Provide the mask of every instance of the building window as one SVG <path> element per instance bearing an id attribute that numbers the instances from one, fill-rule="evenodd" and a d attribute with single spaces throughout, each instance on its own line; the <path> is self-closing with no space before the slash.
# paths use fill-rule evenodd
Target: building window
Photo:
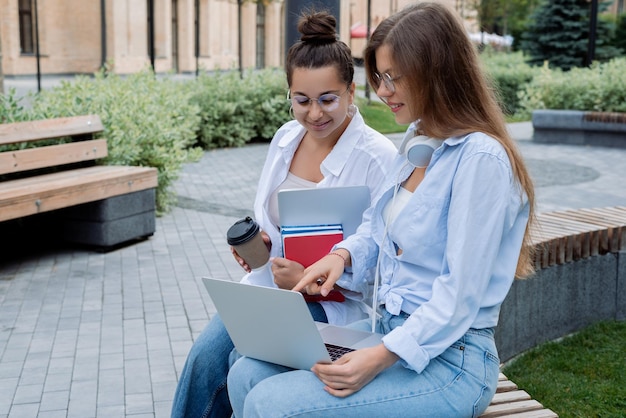
<path id="1" fill-rule="evenodd" d="M 259 69 L 265 68 L 265 6 L 260 1 L 257 5 L 256 24 L 256 68 Z"/>
<path id="2" fill-rule="evenodd" d="M 32 0 L 19 0 L 19 20 L 20 42 L 21 53 L 26 54 L 33 54 L 35 51 L 35 40 L 34 9 Z"/>

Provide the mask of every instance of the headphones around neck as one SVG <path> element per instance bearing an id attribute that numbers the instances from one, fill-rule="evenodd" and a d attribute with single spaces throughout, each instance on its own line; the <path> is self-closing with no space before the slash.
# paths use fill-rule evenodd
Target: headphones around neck
<path id="1" fill-rule="evenodd" d="M 409 163 L 416 167 L 420 168 L 427 167 L 429 163 L 434 150 L 440 146 L 442 142 L 441 140 L 434 139 L 424 135 L 416 135 L 416 123 L 412 123 L 405 134 L 399 148 L 399 153 L 406 156 Z"/>

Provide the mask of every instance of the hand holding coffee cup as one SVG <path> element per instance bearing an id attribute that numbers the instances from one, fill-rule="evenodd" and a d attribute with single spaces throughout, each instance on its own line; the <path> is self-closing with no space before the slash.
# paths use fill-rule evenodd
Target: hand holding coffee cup
<path id="1" fill-rule="evenodd" d="M 229 229 L 227 233 L 227 238 L 228 244 L 232 247 L 235 258 L 240 257 L 250 269 L 255 270 L 262 268 L 269 262 L 269 250 L 259 226 L 251 217 L 247 217 L 236 222 Z"/>
<path id="2" fill-rule="evenodd" d="M 249 274 L 252 270 L 246 262 L 238 253 L 235 247 L 230 246 L 231 253 L 238 264 Z M 262 238 L 271 254 L 271 239 L 265 231 L 261 230 L 260 233 L 262 236 Z"/>

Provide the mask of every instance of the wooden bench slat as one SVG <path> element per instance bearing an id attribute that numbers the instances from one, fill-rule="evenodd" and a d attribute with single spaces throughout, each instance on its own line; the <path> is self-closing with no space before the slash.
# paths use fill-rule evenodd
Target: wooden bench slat
<path id="1" fill-rule="evenodd" d="M 98 200 L 133 192 L 157 187 L 157 168 L 143 167 L 113 166 L 96 166 L 0 183 L 0 221 L 7 220 L 66 207 Z"/>
<path id="2" fill-rule="evenodd" d="M 513 414 L 544 409 L 542 405 L 538 401 L 531 399 L 522 401 L 500 404 L 490 405 L 480 417 L 483 418 L 491 418 L 507 416 Z"/>
<path id="3" fill-rule="evenodd" d="M 11 123 L 7 124 L 0 124 L 0 145 L 38 141 L 44 139 L 50 139 L 76 135 L 92 134 L 101 132 L 105 129 L 98 115 L 85 115 L 83 116 L 78 116 L 31 121 Z"/>
<path id="4" fill-rule="evenodd" d="M 491 402 L 491 405 L 521 401 L 531 399 L 531 396 L 527 392 L 520 390 L 511 390 L 513 391 L 500 392 L 496 392 Z"/>
<path id="5" fill-rule="evenodd" d="M 501 415 L 500 418 L 558 418 L 558 415 L 551 410 L 543 408 L 545 409 L 540 409 L 510 414 Z"/>
<path id="6" fill-rule="evenodd" d="M 0 174 L 7 174 L 74 163 L 93 160 L 106 157 L 108 154 L 106 139 L 99 139 L 97 140 L 92 140 L 69 143 L 0 153 Z"/>
<path id="7" fill-rule="evenodd" d="M 518 386 L 513 382 L 507 379 L 508 380 L 500 381 L 498 383 L 496 392 L 499 393 L 513 391 L 518 389 Z"/>

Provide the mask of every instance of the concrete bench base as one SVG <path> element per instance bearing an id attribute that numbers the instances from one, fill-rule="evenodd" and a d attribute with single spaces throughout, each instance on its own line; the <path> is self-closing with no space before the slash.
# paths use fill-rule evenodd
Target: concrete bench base
<path id="1" fill-rule="evenodd" d="M 598 322 L 608 320 L 626 320 L 626 207 L 614 207 L 572 210 L 539 214 L 531 232 L 535 246 L 536 272 L 529 278 L 515 281 L 502 305 L 495 338 L 501 362 L 505 362 L 535 346 L 570 334 Z"/>
<path id="2" fill-rule="evenodd" d="M 105 249 L 119 245 L 129 241 L 149 237 L 155 233 L 155 189 L 148 189 L 68 208 L 57 211 L 60 229 L 59 235 L 66 241 L 76 243 L 99 247 Z"/>
<path id="3" fill-rule="evenodd" d="M 532 120 L 534 132 L 533 137 L 533 142 L 601 146 L 619 148 L 626 148 L 626 113 L 592 112 L 583 111 L 543 109 L 533 111 Z"/>
<path id="4" fill-rule="evenodd" d="M 506 361 L 523 352 L 545 342 L 555 340 L 601 321 L 625 319 L 626 309 L 625 276 L 623 272 L 626 267 L 626 252 L 600 255 L 539 270 L 534 276 L 524 280 L 516 280 L 501 308 L 499 323 L 496 332 L 496 343 L 501 361 Z"/>
<path id="5" fill-rule="evenodd" d="M 17 219 L 0 222 L 0 236 L 11 238 L 0 242 L 0 260 L 5 256 L 30 253 L 39 249 L 46 250 L 67 246 L 84 245 L 96 250 L 105 252 L 152 236 L 155 232 L 155 188 L 113 197 L 68 208 L 60 209 Z"/>

